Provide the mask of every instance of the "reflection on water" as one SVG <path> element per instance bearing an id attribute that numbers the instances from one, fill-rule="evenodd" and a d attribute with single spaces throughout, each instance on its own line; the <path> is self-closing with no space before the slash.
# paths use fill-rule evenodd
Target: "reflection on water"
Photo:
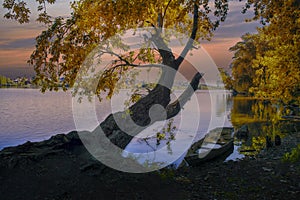
<path id="1" fill-rule="evenodd" d="M 299 123 L 282 119 L 281 117 L 285 109 L 283 106 L 276 104 L 271 103 L 270 101 L 240 97 L 235 97 L 232 99 L 233 103 L 231 114 L 231 121 L 236 131 L 237 130 L 247 128 L 248 130 L 248 134 L 239 135 L 235 142 L 236 145 L 239 146 L 238 151 L 245 155 L 254 155 L 262 149 L 266 147 L 266 136 L 269 136 L 273 143 L 276 135 L 280 136 L 281 138 L 290 133 L 295 132 L 299 129 Z"/>
<path id="2" fill-rule="evenodd" d="M 300 123 L 281 120 L 280 116 L 283 112 L 284 108 L 278 105 L 274 105 L 267 101 L 238 97 L 231 97 L 230 92 L 218 91 L 197 91 L 196 96 L 199 103 L 196 107 L 187 103 L 183 111 L 190 113 L 185 120 L 188 122 L 195 122 L 196 111 L 200 113 L 200 119 L 196 121 L 198 127 L 195 134 L 192 130 L 188 123 L 180 127 L 181 115 L 176 116 L 174 120 L 174 126 L 178 127 L 174 134 L 174 141 L 191 141 L 196 141 L 204 137 L 205 134 L 216 127 L 225 126 L 234 126 L 235 130 L 240 129 L 243 125 L 247 125 L 249 132 L 247 136 L 236 139 L 234 153 L 227 159 L 232 159 L 241 158 L 245 155 L 252 155 L 260 149 L 265 147 L 265 139 L 266 135 L 270 136 L 273 140 L 276 135 L 283 137 L 287 134 L 300 130 Z M 65 133 L 76 128 L 74 124 L 72 109 L 72 99 L 71 94 L 62 92 L 41 94 L 38 90 L 30 89 L 0 89 L 0 149 L 6 146 L 21 144 L 27 141 L 40 141 L 48 138 L 53 135 L 60 133 Z M 173 141 L 163 140 L 157 145 L 157 139 L 147 141 L 137 138 L 126 149 L 135 152 L 151 152 L 162 147 L 160 145 L 166 146 L 167 153 L 175 155 L 186 150 L 187 146 L 184 146 L 174 149 Z M 103 105 L 96 105 L 98 121 L 100 122 L 110 113 L 110 109 L 111 104 Z M 166 123 L 157 123 L 155 127 L 148 129 L 151 132 L 145 132 L 143 136 L 147 137 L 156 136 L 156 133 L 162 130 Z M 166 139 L 170 136 L 166 135 Z"/>
<path id="3" fill-rule="evenodd" d="M 7 146 L 12 146 L 21 144 L 27 141 L 39 141 L 47 139 L 52 135 L 67 132 L 75 129 L 72 113 L 71 111 L 72 107 L 72 97 L 70 92 L 49 92 L 42 94 L 38 89 L 14 89 L 10 88 L 8 89 L 0 89 L 0 149 Z"/>
<path id="4" fill-rule="evenodd" d="M 130 152 L 143 153 L 144 155 L 137 160 L 141 163 L 160 163 L 167 160 L 172 161 L 170 160 L 176 161 L 175 165 L 179 164 L 182 160 L 186 152 L 193 141 L 197 141 L 201 139 L 211 130 L 217 127 L 232 126 L 229 120 L 230 108 L 231 110 L 229 99 L 231 93 L 222 91 L 197 91 L 196 94 L 198 105 L 188 102 L 184 108 L 174 119 L 174 126 L 176 126 L 176 130 L 174 132 L 174 140 L 162 140 L 157 143 L 157 139 L 151 137 L 158 131 L 163 130 L 163 127 L 167 127 L 167 124 L 163 123 L 156 123 L 151 127 L 139 134 L 138 137 L 149 137 L 147 141 L 139 139 L 133 139 L 130 144 L 126 147 L 126 151 Z M 197 129 L 194 129 L 193 124 L 198 123 Z M 167 132 L 166 134 L 166 138 L 170 138 Z M 197 115 L 201 116 L 198 119 Z"/>
<path id="5" fill-rule="evenodd" d="M 0 150 L 4 147 L 21 144 L 27 141 L 39 141 L 47 139 L 53 135 L 60 133 L 67 133 L 68 131 L 76 129 L 73 118 L 72 109 L 72 96 L 70 92 L 47 92 L 43 94 L 36 89 L 0 89 Z M 196 91 L 196 98 L 200 105 L 195 106 L 187 103 L 183 111 L 190 113 L 185 120 L 188 122 L 194 122 L 198 123 L 198 129 L 192 133 L 188 123 L 179 130 L 183 137 L 192 137 L 196 134 L 195 140 L 199 140 L 206 133 L 217 126 L 230 126 L 231 124 L 228 120 L 230 109 L 230 104 L 228 104 L 229 93 L 222 91 Z M 110 106 L 118 104 L 105 104 L 101 103 L 101 105 L 96 104 L 97 116 L 100 123 L 110 112 Z M 196 120 L 194 116 L 196 112 L 200 112 L 200 120 Z M 180 114 L 175 118 L 175 122 L 180 122 Z M 152 145 L 156 146 L 156 139 Z M 125 107 L 120 104 L 122 110 Z M 163 127 L 163 123 L 158 128 Z M 156 134 L 155 130 L 152 134 Z M 149 151 L 153 150 L 149 147 Z M 96 127 L 90 127 L 93 129 Z"/>

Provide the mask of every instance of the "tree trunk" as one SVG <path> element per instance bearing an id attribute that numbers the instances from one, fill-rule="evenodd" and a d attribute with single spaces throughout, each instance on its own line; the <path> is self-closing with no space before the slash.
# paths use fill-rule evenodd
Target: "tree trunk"
<path id="1" fill-rule="evenodd" d="M 169 67 L 162 67 L 162 74 L 155 88 L 149 92 L 149 94 L 142 98 L 129 108 L 129 112 L 127 111 L 120 112 L 113 114 L 111 114 L 93 131 L 97 133 L 100 127 L 104 133 L 109 139 L 111 142 L 122 149 L 124 149 L 132 139 L 135 136 L 150 125 L 157 121 L 168 119 L 176 116 L 184 105 L 190 98 L 195 90 L 197 90 L 202 74 L 196 73 L 189 86 L 177 100 L 170 104 L 170 95 L 176 74 L 179 67 L 190 49 L 193 48 L 193 40 L 195 39 L 198 26 L 198 6 L 196 3 L 194 6 L 193 28 L 191 33 L 191 37 L 180 56 L 176 60 L 174 55 L 161 36 L 161 29 L 156 29 L 156 32 L 151 39 L 156 46 L 162 58 L 162 64 Z"/>
<path id="2" fill-rule="evenodd" d="M 104 133 L 109 139 L 111 142 L 122 149 L 123 149 L 129 144 L 133 137 L 149 126 L 155 122 L 171 118 L 177 115 L 193 93 L 198 87 L 199 82 L 202 76 L 199 72 L 194 77 L 190 84 L 191 87 L 188 87 L 177 100 L 170 104 L 170 89 L 167 88 L 161 85 L 157 85 L 149 94 L 140 100 L 130 107 L 130 111 L 129 113 L 125 111 L 111 114 L 93 131 L 96 132 L 101 128 Z M 156 116 L 149 116 L 149 112 L 152 107 L 157 104 L 162 106 L 166 110 L 155 110 Z"/>

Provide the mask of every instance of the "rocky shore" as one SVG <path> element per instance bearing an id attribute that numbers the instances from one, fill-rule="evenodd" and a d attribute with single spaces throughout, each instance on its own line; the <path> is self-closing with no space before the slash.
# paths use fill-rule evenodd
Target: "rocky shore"
<path id="1" fill-rule="evenodd" d="M 240 161 L 218 162 L 209 162 L 197 167 L 186 167 L 176 170 L 165 169 L 155 172 L 143 174 L 131 174 L 116 171 L 105 166 L 93 159 L 82 144 L 75 131 L 68 134 L 60 134 L 52 137 L 46 141 L 34 143 L 28 142 L 22 145 L 3 149 L 0 153 L 0 199 L 127 199 L 290 199 L 297 199 L 300 195 L 300 162 L 291 163 L 282 161 L 282 156 L 300 143 L 300 133 L 292 133 L 283 139 L 281 146 L 277 146 L 263 151 L 256 157 L 248 157 Z"/>

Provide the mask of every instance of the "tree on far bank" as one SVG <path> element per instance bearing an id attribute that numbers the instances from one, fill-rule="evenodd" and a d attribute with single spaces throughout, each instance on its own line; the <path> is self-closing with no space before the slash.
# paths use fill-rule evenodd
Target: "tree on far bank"
<path id="1" fill-rule="evenodd" d="M 220 77 L 224 85 L 225 89 L 230 90 L 234 89 L 233 88 L 232 82 L 232 78 L 228 72 L 223 68 L 219 68 L 220 76 L 222 77 Z"/>
<path id="2" fill-rule="evenodd" d="M 296 0 L 281 0 L 277 1 L 270 1 L 272 8 L 262 13 L 265 18 L 264 22 L 266 25 L 258 29 L 258 34 L 247 34 L 242 37 L 242 41 L 238 43 L 229 50 L 236 52 L 232 64 L 232 72 L 234 88 L 239 91 L 247 92 L 258 97 L 282 101 L 287 104 L 292 103 L 300 104 L 300 47 L 299 43 L 300 39 L 299 29 L 300 31 L 300 2 Z"/>
<path id="3" fill-rule="evenodd" d="M 13 83 L 13 81 L 9 78 L 5 76 L 0 75 L 0 86 L 6 86 Z"/>
<path id="4" fill-rule="evenodd" d="M 250 95 L 255 95 L 251 92 L 250 88 L 255 87 L 256 83 L 254 80 L 257 75 L 255 71 L 259 68 L 264 70 L 261 65 L 254 67 L 254 64 L 256 57 L 259 53 L 264 53 L 267 49 L 269 45 L 265 42 L 259 40 L 259 34 L 251 34 L 247 33 L 241 37 L 242 41 L 239 42 L 228 50 L 235 52 L 234 55 L 233 60 L 231 64 L 232 74 L 232 79 L 233 79 L 232 83 L 233 87 L 238 93 L 242 93 Z M 266 81 L 263 73 L 259 78 L 263 81 Z"/>

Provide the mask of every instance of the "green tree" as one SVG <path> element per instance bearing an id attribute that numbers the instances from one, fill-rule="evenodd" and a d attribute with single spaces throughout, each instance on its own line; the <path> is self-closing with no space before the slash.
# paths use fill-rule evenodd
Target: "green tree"
<path id="1" fill-rule="evenodd" d="M 254 20 L 260 18 L 262 22 L 267 25 L 258 29 L 258 34 L 247 34 L 242 37 L 243 41 L 238 43 L 229 50 L 235 51 L 235 56 L 232 64 L 233 70 L 234 87 L 239 91 L 244 91 L 259 97 L 283 101 L 285 103 L 299 103 L 300 61 L 300 51 L 299 44 L 300 38 L 299 34 L 300 22 L 299 18 L 300 12 L 300 3 L 296 0 L 281 0 L 277 1 L 252 1 L 253 4 L 256 4 L 255 10 L 256 14 Z"/>
<path id="2" fill-rule="evenodd" d="M 231 63 L 233 82 L 233 87 L 236 91 L 241 93 L 245 93 L 249 95 L 255 95 L 253 88 L 260 84 L 266 83 L 265 67 L 256 62 L 257 55 L 263 55 L 270 48 L 269 44 L 260 37 L 260 29 L 258 29 L 259 33 L 257 34 L 253 34 L 247 33 L 241 37 L 242 41 L 237 43 L 236 45 L 230 48 L 230 50 L 235 52 L 232 63 Z M 257 71 L 261 71 L 263 73 L 258 74 Z"/>
<path id="3" fill-rule="evenodd" d="M 6 86 L 10 84 L 12 84 L 12 80 L 9 78 L 5 76 L 0 75 L 0 86 Z"/>
<path id="4" fill-rule="evenodd" d="M 223 68 L 219 68 L 220 76 L 222 77 L 220 77 L 225 87 L 225 89 L 229 90 L 233 89 L 233 84 L 232 86 L 233 82 L 232 79 L 229 73 Z"/>
<path id="5" fill-rule="evenodd" d="M 253 62 L 256 57 L 256 53 L 255 36 L 248 33 L 242 36 L 242 41 L 237 43 L 236 45 L 230 48 L 230 51 L 235 51 L 234 57 L 233 58 L 233 62 L 231 63 L 232 73 L 233 83 L 233 87 L 237 92 L 242 93 L 249 93 L 249 89 L 253 86 L 253 80 L 255 73 L 254 69 L 253 68 Z"/>
<path id="6" fill-rule="evenodd" d="M 300 48 L 299 44 L 300 38 L 299 32 L 300 28 L 300 5 L 299 1 L 294 0 L 282 1 L 276 1 L 276 4 L 273 5 L 275 10 L 272 14 L 272 16 L 269 20 L 269 24 L 259 30 L 259 36 L 261 41 L 265 41 L 269 48 L 267 48 L 265 52 L 259 52 L 253 66 L 261 70 L 256 70 L 255 81 L 258 85 L 251 90 L 256 92 L 257 96 L 262 97 L 266 97 L 274 99 L 279 99 L 286 103 L 299 103 L 300 77 Z M 263 83 L 259 77 L 264 73 L 265 80 Z"/>

